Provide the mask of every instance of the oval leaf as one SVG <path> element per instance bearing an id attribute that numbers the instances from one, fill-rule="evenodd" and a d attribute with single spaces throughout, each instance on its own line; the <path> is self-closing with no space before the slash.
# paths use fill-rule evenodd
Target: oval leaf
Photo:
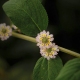
<path id="1" fill-rule="evenodd" d="M 8 16 L 8 18 L 9 16 L 11 20 L 22 32 L 23 33 L 29 36 L 34 36 L 38 34 L 36 33 L 40 33 L 39 32 L 46 29 L 48 25 L 48 19 L 47 14 L 40 1 L 38 0 L 10 0 L 3 5 L 3 8 L 5 12 Z"/>
<path id="2" fill-rule="evenodd" d="M 33 75 L 33 80 L 55 80 L 55 79 L 59 73 L 62 67 L 63 67 L 61 59 L 58 57 L 54 59 L 48 60 L 42 57 L 37 61 L 37 62 L 34 68 Z"/>
<path id="3" fill-rule="evenodd" d="M 71 60 L 67 62 L 63 68 L 60 73 L 56 79 L 57 80 L 64 80 L 62 79 L 67 80 L 80 80 L 80 58 L 76 58 L 76 59 Z"/>

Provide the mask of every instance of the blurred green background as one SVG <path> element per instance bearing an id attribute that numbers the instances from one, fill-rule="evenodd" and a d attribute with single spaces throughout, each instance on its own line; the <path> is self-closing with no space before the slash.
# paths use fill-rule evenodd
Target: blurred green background
<path id="1" fill-rule="evenodd" d="M 58 45 L 72 50 L 80 53 L 80 22 L 80 0 L 43 0 L 42 3 L 46 10 L 48 14 L 49 20 L 49 22 L 48 29 L 46 30 L 50 31 L 51 34 L 54 34 L 54 38 L 55 38 L 54 42 Z M 1 41 L 0 39 L 0 80 L 32 80 L 32 72 L 35 64 L 38 59 L 39 58 L 41 57 L 39 53 L 39 48 L 35 45 L 37 44 L 33 43 L 20 39 L 14 37 L 10 37 L 8 40 L 4 41 Z M 2 5 L 8 0 L 0 0 L 0 24 L 3 23 L 7 23 L 5 24 L 9 25 L 9 19 L 4 12 L 2 8 Z M 64 64 L 69 60 L 74 58 L 76 58 L 72 56 L 61 52 L 59 52 L 59 56 L 60 56 Z"/>

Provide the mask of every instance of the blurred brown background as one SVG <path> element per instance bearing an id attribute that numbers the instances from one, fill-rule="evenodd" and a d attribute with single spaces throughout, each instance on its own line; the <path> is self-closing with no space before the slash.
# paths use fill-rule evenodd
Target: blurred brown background
<path id="1" fill-rule="evenodd" d="M 43 0 L 42 3 L 44 6 L 48 14 L 49 20 L 49 22 L 48 29 L 46 30 L 50 31 L 51 34 L 54 34 L 54 38 L 55 38 L 54 42 L 58 45 L 69 49 L 80 53 L 80 0 Z M 0 80 L 32 80 L 32 73 L 34 66 L 36 62 L 40 56 L 39 52 L 39 48 L 37 47 L 35 43 L 33 43 L 20 39 L 14 37 L 10 37 L 8 40 L 4 41 L 1 41 L 0 39 Z M 0 24 L 3 23 L 9 24 L 9 19 L 4 12 L 2 8 L 2 5 L 8 0 L 0 0 Z M 74 57 L 64 53 L 60 52 L 59 51 L 59 56 L 60 56 L 64 64 L 69 60 L 74 58 Z"/>

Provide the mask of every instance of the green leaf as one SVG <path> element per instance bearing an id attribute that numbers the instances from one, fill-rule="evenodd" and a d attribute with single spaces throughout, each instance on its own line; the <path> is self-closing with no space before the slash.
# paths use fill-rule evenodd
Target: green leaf
<path id="1" fill-rule="evenodd" d="M 3 5 L 3 8 L 5 12 L 7 15 L 11 20 L 22 32 L 23 33 L 29 36 L 34 36 L 38 34 L 36 33 L 40 33 L 39 32 L 46 29 L 48 25 L 48 19 L 47 14 L 44 8 L 39 0 L 11 0 L 7 2 Z"/>
<path id="2" fill-rule="evenodd" d="M 57 80 L 64 80 L 62 79 L 67 80 L 80 80 L 80 58 L 76 58 L 76 59 L 71 60 L 67 62 L 63 68 L 60 73 L 56 79 Z"/>
<path id="3" fill-rule="evenodd" d="M 61 59 L 58 57 L 54 59 L 48 60 L 42 57 L 37 61 L 37 62 L 34 68 L 33 75 L 33 80 L 55 80 L 55 79 L 59 73 L 62 67 L 63 67 Z"/>

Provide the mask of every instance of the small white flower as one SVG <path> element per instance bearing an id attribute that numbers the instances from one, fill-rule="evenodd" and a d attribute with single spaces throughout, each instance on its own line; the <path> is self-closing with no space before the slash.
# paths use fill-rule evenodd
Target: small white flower
<path id="1" fill-rule="evenodd" d="M 56 55 L 59 53 L 57 53 L 59 50 L 57 44 L 56 46 L 54 42 L 52 45 L 51 44 L 48 48 L 44 48 L 46 47 L 40 49 L 40 51 L 41 55 L 45 58 L 47 58 L 47 60 L 50 60 L 50 58 L 56 58 Z"/>
<path id="2" fill-rule="evenodd" d="M 39 48 L 46 47 L 47 47 L 47 48 L 51 45 L 53 40 L 54 40 L 52 33 L 51 35 L 47 30 L 47 32 L 44 30 L 38 34 L 36 38 L 37 44 L 37 46 L 41 47 Z"/>
<path id="3" fill-rule="evenodd" d="M 4 23 L 2 24 L 0 24 L 0 37 L 2 41 L 7 40 L 9 37 L 10 36 L 12 35 L 12 30 L 10 26 L 6 26 L 6 24 Z"/>
<path id="4" fill-rule="evenodd" d="M 15 25 L 11 25 L 12 28 L 16 30 L 17 29 L 18 29 Z"/>

